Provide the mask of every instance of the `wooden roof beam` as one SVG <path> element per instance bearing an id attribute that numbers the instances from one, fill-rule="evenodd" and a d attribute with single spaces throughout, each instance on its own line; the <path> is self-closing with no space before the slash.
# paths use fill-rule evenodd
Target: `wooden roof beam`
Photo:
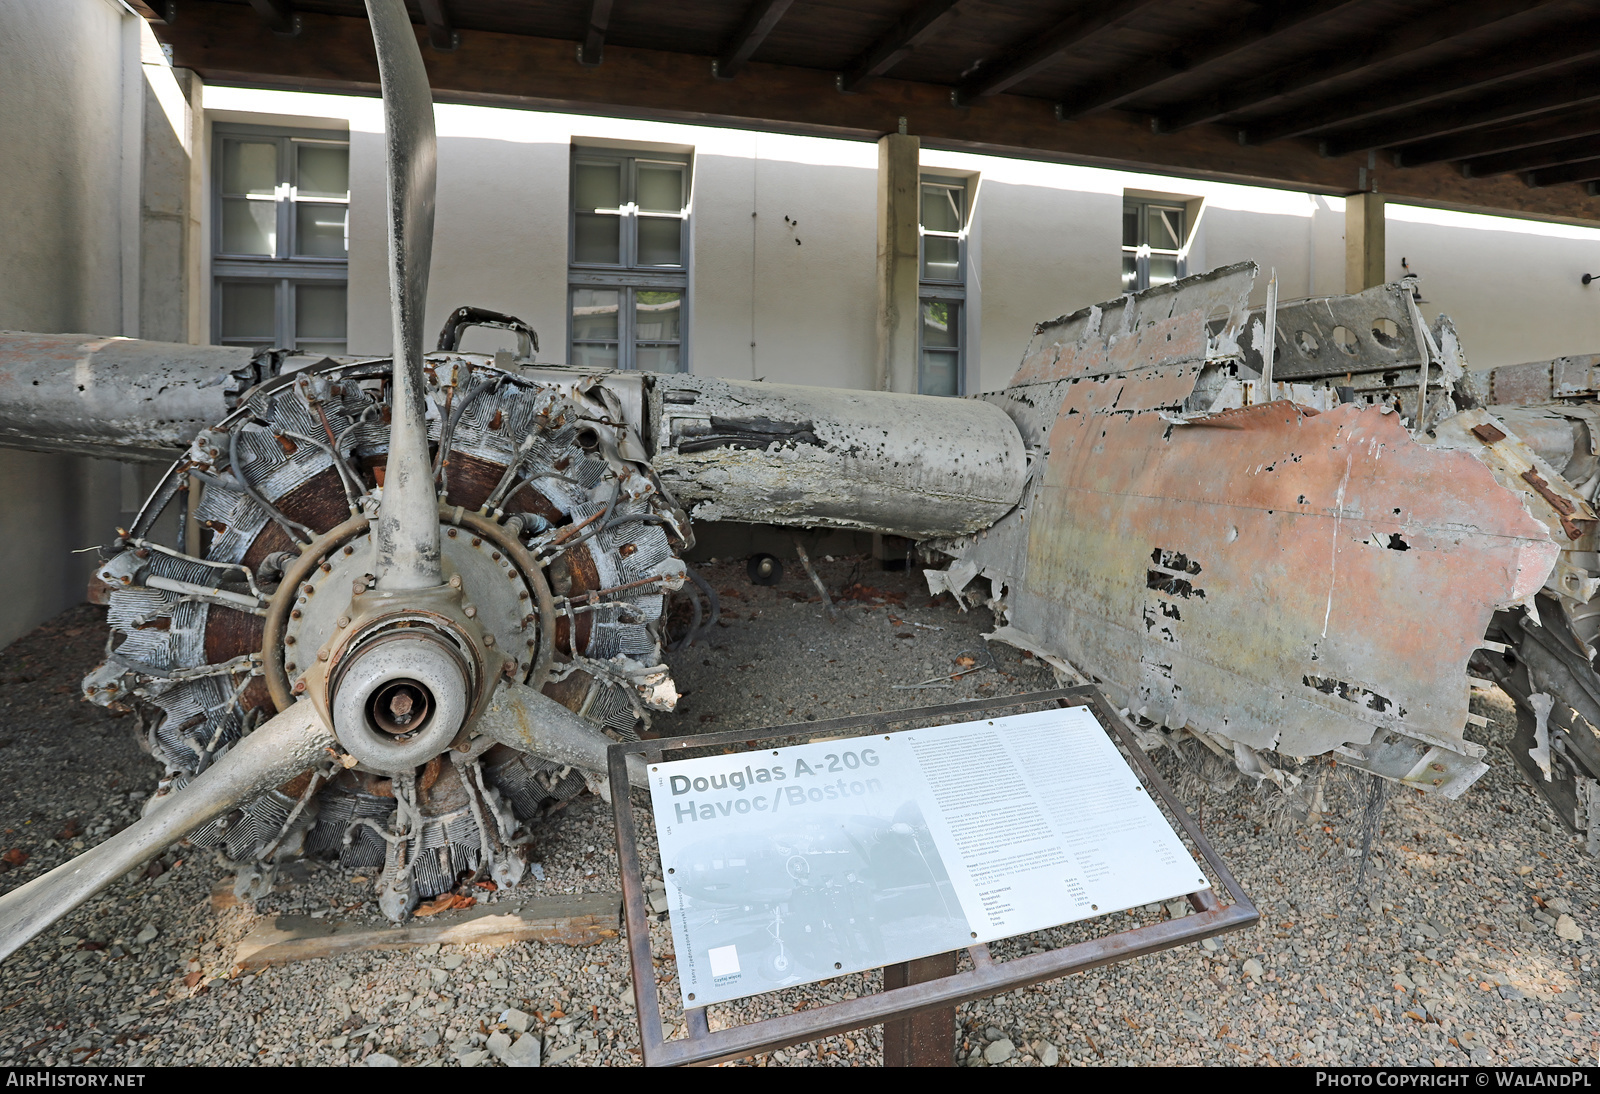
<path id="1" fill-rule="evenodd" d="M 755 0 L 738 29 L 713 64 L 713 75 L 721 79 L 732 79 L 766 39 L 792 4 L 793 0 Z"/>
<path id="2" fill-rule="evenodd" d="M 174 21 L 176 0 L 127 0 L 128 4 L 141 16 L 149 22 L 164 25 L 169 24 Z"/>
<path id="3" fill-rule="evenodd" d="M 1390 118 L 1380 119 L 1367 126 L 1331 135 L 1319 144 L 1323 156 L 1336 157 L 1359 151 L 1404 144 L 1531 116 L 1562 108 L 1600 101 L 1600 66 L 1588 66 L 1556 80 L 1513 94 L 1452 104 Z"/>
<path id="4" fill-rule="evenodd" d="M 852 93 L 859 91 L 868 81 L 887 72 L 912 52 L 918 44 L 930 38 L 952 12 L 958 0 L 927 0 L 903 16 L 869 48 L 836 77 L 836 85 L 841 92 Z"/>
<path id="5" fill-rule="evenodd" d="M 1395 28 L 1387 28 L 1364 39 L 1314 53 L 1280 69 L 1246 81 L 1231 81 L 1216 90 L 1166 109 L 1152 120 L 1156 132 L 1173 133 L 1227 116 L 1403 56 L 1415 51 L 1547 5 L 1526 0 L 1479 0 L 1471 3 L 1452 4 Z"/>
<path id="6" fill-rule="evenodd" d="M 1529 172 L 1524 175 L 1524 181 L 1530 188 L 1539 188 L 1573 182 L 1589 182 L 1600 179 L 1600 157 Z"/>
<path id="7" fill-rule="evenodd" d="M 1374 118 L 1373 129 L 1382 129 L 1388 123 L 1380 116 L 1404 108 L 1418 107 L 1455 95 L 1486 88 L 1600 56 L 1600 24 L 1592 23 L 1566 30 L 1556 42 L 1542 36 L 1507 45 L 1485 60 L 1466 63 L 1458 59 L 1443 61 L 1398 79 L 1339 94 L 1319 104 L 1295 108 L 1275 117 L 1248 124 L 1241 132 L 1241 142 L 1252 144 L 1308 135 Z M 1350 145 L 1341 137 L 1330 138 L 1332 145 L 1354 151 L 1380 145 Z M 1446 112 L 1459 109 L 1459 103 L 1439 108 Z"/>
<path id="8" fill-rule="evenodd" d="M 1551 167 L 1600 157 L 1600 141 L 1593 133 L 1565 140 L 1468 160 L 1460 165 L 1464 176 L 1470 178 L 1485 178 L 1500 174 Z"/>
<path id="9" fill-rule="evenodd" d="M 435 50 L 448 51 L 455 49 L 459 43 L 459 35 L 453 28 L 445 0 L 417 0 L 428 31 L 430 44 Z"/>
<path id="10" fill-rule="evenodd" d="M 1042 34 L 1031 35 L 1004 51 L 994 66 L 983 66 L 974 77 L 951 91 L 951 103 L 957 106 L 968 106 L 978 99 L 1003 92 L 1053 63 L 1061 54 L 1161 0 L 1110 0 L 1110 2 L 1088 4 Z"/>
<path id="11" fill-rule="evenodd" d="M 1313 23 L 1339 11 L 1359 4 L 1362 0 L 1319 0 L 1304 4 L 1260 8 L 1241 18 L 1236 19 L 1175 51 L 1150 55 L 1120 73 L 1072 91 L 1056 105 L 1057 118 L 1065 121 L 1102 108 L 1114 107 L 1143 92 L 1207 65 L 1245 51 L 1291 29 Z"/>
<path id="12" fill-rule="evenodd" d="M 1538 146 L 1570 138 L 1600 134 L 1600 107 L 1588 107 L 1575 110 L 1537 116 L 1532 119 L 1469 131 L 1402 147 L 1394 151 L 1392 158 L 1395 166 L 1412 167 L 1444 161 L 1463 160 Z"/>
<path id="13" fill-rule="evenodd" d="M 705 55 L 638 49 L 607 42 L 605 66 L 574 79 L 575 38 L 555 39 L 474 29 L 455 51 L 427 56 L 435 101 L 743 128 L 868 141 L 895 130 L 899 116 L 912 116 L 925 147 L 1338 194 L 1350 192 L 1358 163 L 1324 158 L 1305 142 L 1285 141 L 1262 147 L 1241 147 L 1230 133 L 1209 126 L 1154 140 L 1145 122 L 1113 110 L 1068 123 L 1056 122 L 1049 101 L 1015 95 L 997 95 L 971 111 L 949 107 L 949 85 L 883 78 L 853 96 L 836 93 L 833 72 L 787 64 L 750 64 L 737 81 L 715 80 Z M 330 93 L 376 94 L 379 86 L 370 27 L 363 17 L 301 12 L 306 30 L 297 40 L 278 37 L 244 4 L 194 3 L 182 6 L 176 24 L 154 27 L 159 39 L 173 48 L 175 64 L 195 71 L 211 82 Z M 1530 189 L 1515 175 L 1469 180 L 1452 166 L 1434 164 L 1384 175 L 1382 188 L 1391 199 L 1499 214 L 1555 218 L 1592 226 L 1600 223 L 1600 205 L 1576 186 Z"/>
<path id="14" fill-rule="evenodd" d="M 585 37 L 578 47 L 577 60 L 582 65 L 594 67 L 602 63 L 604 42 L 612 12 L 613 0 L 591 0 L 586 24 Z"/>
<path id="15" fill-rule="evenodd" d="M 248 0 L 250 7 L 254 9 L 258 16 L 275 34 L 286 35 L 297 35 L 301 28 L 301 21 L 290 0 Z"/>

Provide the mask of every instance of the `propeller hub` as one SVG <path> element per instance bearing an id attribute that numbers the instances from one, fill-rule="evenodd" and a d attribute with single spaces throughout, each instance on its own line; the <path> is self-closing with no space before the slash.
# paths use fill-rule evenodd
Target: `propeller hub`
<path id="1" fill-rule="evenodd" d="M 367 767 L 378 772 L 409 772 L 446 749 L 461 729 L 474 704 L 473 672 L 458 640 L 437 629 L 402 618 L 379 628 L 342 657 L 329 679 L 329 708 L 335 733 L 344 749 Z"/>

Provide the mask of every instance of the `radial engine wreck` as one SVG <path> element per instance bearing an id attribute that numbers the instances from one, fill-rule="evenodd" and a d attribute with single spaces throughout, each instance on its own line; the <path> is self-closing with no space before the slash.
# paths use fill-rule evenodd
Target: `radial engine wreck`
<path id="1" fill-rule="evenodd" d="M 317 853 L 378 874 L 379 905 L 394 918 L 470 877 L 520 880 L 528 825 L 587 786 L 601 792 L 607 746 L 675 703 L 662 626 L 668 595 L 698 581 L 686 562 L 695 519 L 843 528 L 907 535 L 947 565 L 926 571 L 930 589 L 994 608 L 998 639 L 1035 652 L 1068 677 L 1094 679 L 1151 746 L 1191 737 L 1255 777 L 1294 789 L 1296 760 L 1319 755 L 1429 793 L 1457 796 L 1484 772 L 1484 747 L 1467 739 L 1470 664 L 1504 684 L 1525 716 L 1514 752 L 1570 823 L 1599 839 L 1600 695 L 1594 493 L 1599 482 L 1592 361 L 1567 360 L 1471 374 L 1448 319 L 1427 326 L 1405 285 L 1251 310 L 1254 265 L 1227 267 L 1040 323 L 1011 384 L 991 395 L 958 399 L 537 365 L 527 324 L 467 307 L 452 313 L 434 353 L 420 351 L 432 231 L 434 140 L 426 73 L 402 2 L 367 0 L 383 82 L 390 173 L 390 278 L 395 358 L 314 358 L 80 335 L 0 334 L 0 444 L 171 463 L 138 519 L 106 548 L 91 593 L 109 608 L 107 662 L 83 682 L 89 700 L 137 712 L 142 741 L 165 770 L 160 791 L 135 825 L 0 898 L 0 958 L 117 878 L 183 837 L 236 861 L 244 893 L 261 893 L 286 857 Z M 460 352 L 460 329 L 475 322 L 515 330 L 520 349 L 489 356 Z"/>

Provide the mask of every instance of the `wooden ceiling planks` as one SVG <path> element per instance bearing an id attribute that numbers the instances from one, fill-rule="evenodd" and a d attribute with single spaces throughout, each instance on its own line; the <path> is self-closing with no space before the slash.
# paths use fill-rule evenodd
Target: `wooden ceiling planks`
<path id="1" fill-rule="evenodd" d="M 585 0 L 409 0 L 440 98 L 512 103 L 866 137 L 894 130 L 901 116 L 929 144 L 1350 192 L 1365 184 L 1400 197 L 1594 222 L 1600 207 L 1583 186 L 1558 182 L 1577 173 L 1600 99 L 1586 89 L 1600 84 L 1600 0 L 884 0 L 681 0 L 672 4 Z M 370 90 L 374 82 L 361 0 L 184 0 L 174 24 L 152 23 L 182 63 L 212 77 L 276 85 Z M 734 80 L 712 78 L 713 59 L 734 70 Z M 291 16 L 302 29 L 292 37 L 281 30 Z"/>

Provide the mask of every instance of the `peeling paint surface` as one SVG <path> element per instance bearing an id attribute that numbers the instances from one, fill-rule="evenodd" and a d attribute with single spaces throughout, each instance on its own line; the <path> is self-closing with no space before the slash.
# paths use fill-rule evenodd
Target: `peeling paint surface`
<path id="1" fill-rule="evenodd" d="M 200 430 L 225 416 L 242 385 L 236 374 L 250 370 L 252 354 L 247 348 L 175 344 L 88 335 L 0 332 L 0 444 L 27 449 L 170 463 Z"/>
<path id="2" fill-rule="evenodd" d="M 964 534 L 988 526 L 1016 505 L 1027 474 L 1026 454 L 1016 426 L 1000 409 L 978 400 L 729 381 L 688 376 L 660 376 L 650 399 L 653 465 L 667 487 L 698 519 L 852 528 L 923 538 Z"/>
<path id="3" fill-rule="evenodd" d="M 1252 748 L 1309 756 L 1342 748 L 1354 759 L 1369 745 L 1403 765 L 1396 774 L 1459 793 L 1483 768 L 1463 734 L 1468 708 L 1467 663 L 1497 609 L 1528 597 L 1545 583 L 1560 549 L 1543 523 L 1528 512 L 1528 492 L 1505 488 L 1474 453 L 1418 443 L 1392 409 L 1353 402 L 1321 412 L 1284 401 L 1179 417 L 1203 370 L 1238 354 L 1216 316 L 1239 316 L 1213 281 L 1205 307 L 1186 307 L 1178 297 L 1158 302 L 1162 315 L 1139 315 L 1144 299 L 1128 302 L 1124 320 L 1108 331 L 1080 318 L 1031 347 L 1014 387 L 996 397 L 1039 451 L 1024 507 L 983 534 L 947 544 L 964 572 L 989 578 L 1009 626 L 1033 636 L 1105 686 L 1134 716 Z M 1253 270 L 1235 270 L 1226 277 L 1242 306 Z"/>

